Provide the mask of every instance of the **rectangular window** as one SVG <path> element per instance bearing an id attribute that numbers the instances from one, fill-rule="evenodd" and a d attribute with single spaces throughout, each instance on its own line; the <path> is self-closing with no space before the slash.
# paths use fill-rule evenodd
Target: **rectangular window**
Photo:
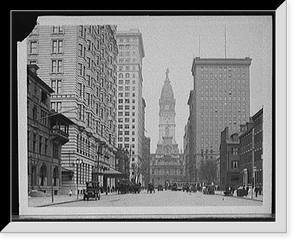
<path id="1" fill-rule="evenodd" d="M 29 49 L 30 54 L 37 54 L 37 41 L 31 41 L 30 44 L 30 51 Z"/>
<path id="2" fill-rule="evenodd" d="M 62 60 L 60 59 L 55 59 L 57 60 L 52 60 L 51 69 L 52 73 L 62 73 L 63 67 Z"/>
<path id="3" fill-rule="evenodd" d="M 39 136 L 39 153 L 42 154 L 42 147 L 43 137 L 41 136 Z"/>
<path id="4" fill-rule="evenodd" d="M 58 80 L 53 79 L 52 81 L 51 79 L 51 87 L 54 91 L 54 93 L 59 94 L 61 94 L 61 81 L 63 80 L 59 79 L 56 79 Z"/>
<path id="5" fill-rule="evenodd" d="M 238 147 L 233 147 L 232 150 L 232 154 L 234 155 L 238 155 L 238 149 L 239 151 Z"/>
<path id="6" fill-rule="evenodd" d="M 32 147 L 33 152 L 36 152 L 36 135 L 37 134 L 33 133 L 33 149 Z"/>
<path id="7" fill-rule="evenodd" d="M 63 26 L 53 26 L 53 30 L 52 28 L 53 32 L 53 34 L 62 34 L 63 32 Z"/>
<path id="8" fill-rule="evenodd" d="M 54 158 L 58 158 L 59 156 L 59 148 L 58 144 L 54 143 L 53 146 L 53 156 Z"/>
<path id="9" fill-rule="evenodd" d="M 45 147 L 44 152 L 45 150 L 44 154 L 47 155 L 48 147 L 48 140 L 49 139 L 45 138 L 45 144 L 44 149 Z"/>
<path id="10" fill-rule="evenodd" d="M 63 40 L 52 40 L 52 53 L 56 53 L 56 54 L 64 52 L 63 51 Z"/>

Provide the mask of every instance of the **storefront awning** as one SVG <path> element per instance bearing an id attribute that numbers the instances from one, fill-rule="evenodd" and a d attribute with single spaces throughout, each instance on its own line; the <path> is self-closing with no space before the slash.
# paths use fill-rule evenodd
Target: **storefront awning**
<path id="1" fill-rule="evenodd" d="M 61 167 L 61 171 L 65 173 L 75 174 L 74 173 L 74 171 L 63 167 Z"/>
<path id="2" fill-rule="evenodd" d="M 126 177 L 126 175 L 116 170 L 112 169 L 108 170 L 105 170 L 104 169 L 103 174 L 107 179 L 107 177 L 112 178 L 117 178 Z"/>

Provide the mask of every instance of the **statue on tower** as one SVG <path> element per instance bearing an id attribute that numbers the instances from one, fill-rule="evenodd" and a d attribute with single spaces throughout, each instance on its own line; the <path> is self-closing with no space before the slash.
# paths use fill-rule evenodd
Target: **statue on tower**
<path id="1" fill-rule="evenodd" d="M 165 73 L 166 75 L 166 80 L 169 81 L 169 77 L 168 76 L 169 72 L 169 68 L 168 67 Z"/>

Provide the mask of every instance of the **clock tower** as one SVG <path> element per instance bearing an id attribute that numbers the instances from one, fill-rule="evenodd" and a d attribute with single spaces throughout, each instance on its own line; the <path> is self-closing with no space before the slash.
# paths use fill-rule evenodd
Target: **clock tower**
<path id="1" fill-rule="evenodd" d="M 174 94 L 169 77 L 169 68 L 166 71 L 166 76 L 159 101 L 160 110 L 159 111 L 159 138 L 155 154 L 151 154 L 150 169 L 150 180 L 153 184 L 157 185 L 161 185 L 165 187 L 165 189 L 170 189 L 171 185 L 175 182 L 183 182 L 184 176 L 185 175 L 184 168 L 184 157 L 182 153 L 179 153 L 178 145 L 175 139 L 175 107 L 176 101 L 174 97 Z"/>
<path id="2" fill-rule="evenodd" d="M 166 76 L 159 101 L 160 110 L 159 113 L 159 138 L 157 147 L 157 151 L 162 152 L 166 152 L 169 154 L 178 154 L 178 146 L 175 139 L 175 105 L 176 101 L 174 97 L 174 93 L 169 78 L 169 68 L 166 71 Z"/>

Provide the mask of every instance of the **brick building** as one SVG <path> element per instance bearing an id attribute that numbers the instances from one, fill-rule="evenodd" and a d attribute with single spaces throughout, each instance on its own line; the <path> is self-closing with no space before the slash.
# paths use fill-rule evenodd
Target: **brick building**
<path id="1" fill-rule="evenodd" d="M 240 142 L 240 178 L 242 185 L 247 186 L 259 185 L 263 185 L 263 124 L 263 108 L 250 118 L 251 122 L 245 123 L 247 124 L 240 126 L 244 132 L 239 136 Z"/>
<path id="2" fill-rule="evenodd" d="M 223 191 L 227 186 L 236 188 L 240 184 L 239 175 L 239 140 L 238 133 L 234 133 L 230 135 L 228 127 L 224 127 L 226 128 L 221 132 L 220 155 L 220 170 L 219 168 L 220 176 L 220 187 Z"/>
<path id="3" fill-rule="evenodd" d="M 62 189 L 62 177 L 61 154 L 62 146 L 69 141 L 69 126 L 74 123 L 62 114 L 55 112 L 50 109 L 50 96 L 54 91 L 43 81 L 37 76 L 38 65 L 28 65 L 27 70 L 27 137 L 28 141 L 27 145 L 28 149 L 28 189 L 29 193 L 33 190 L 49 193 L 56 195 L 60 194 Z"/>

